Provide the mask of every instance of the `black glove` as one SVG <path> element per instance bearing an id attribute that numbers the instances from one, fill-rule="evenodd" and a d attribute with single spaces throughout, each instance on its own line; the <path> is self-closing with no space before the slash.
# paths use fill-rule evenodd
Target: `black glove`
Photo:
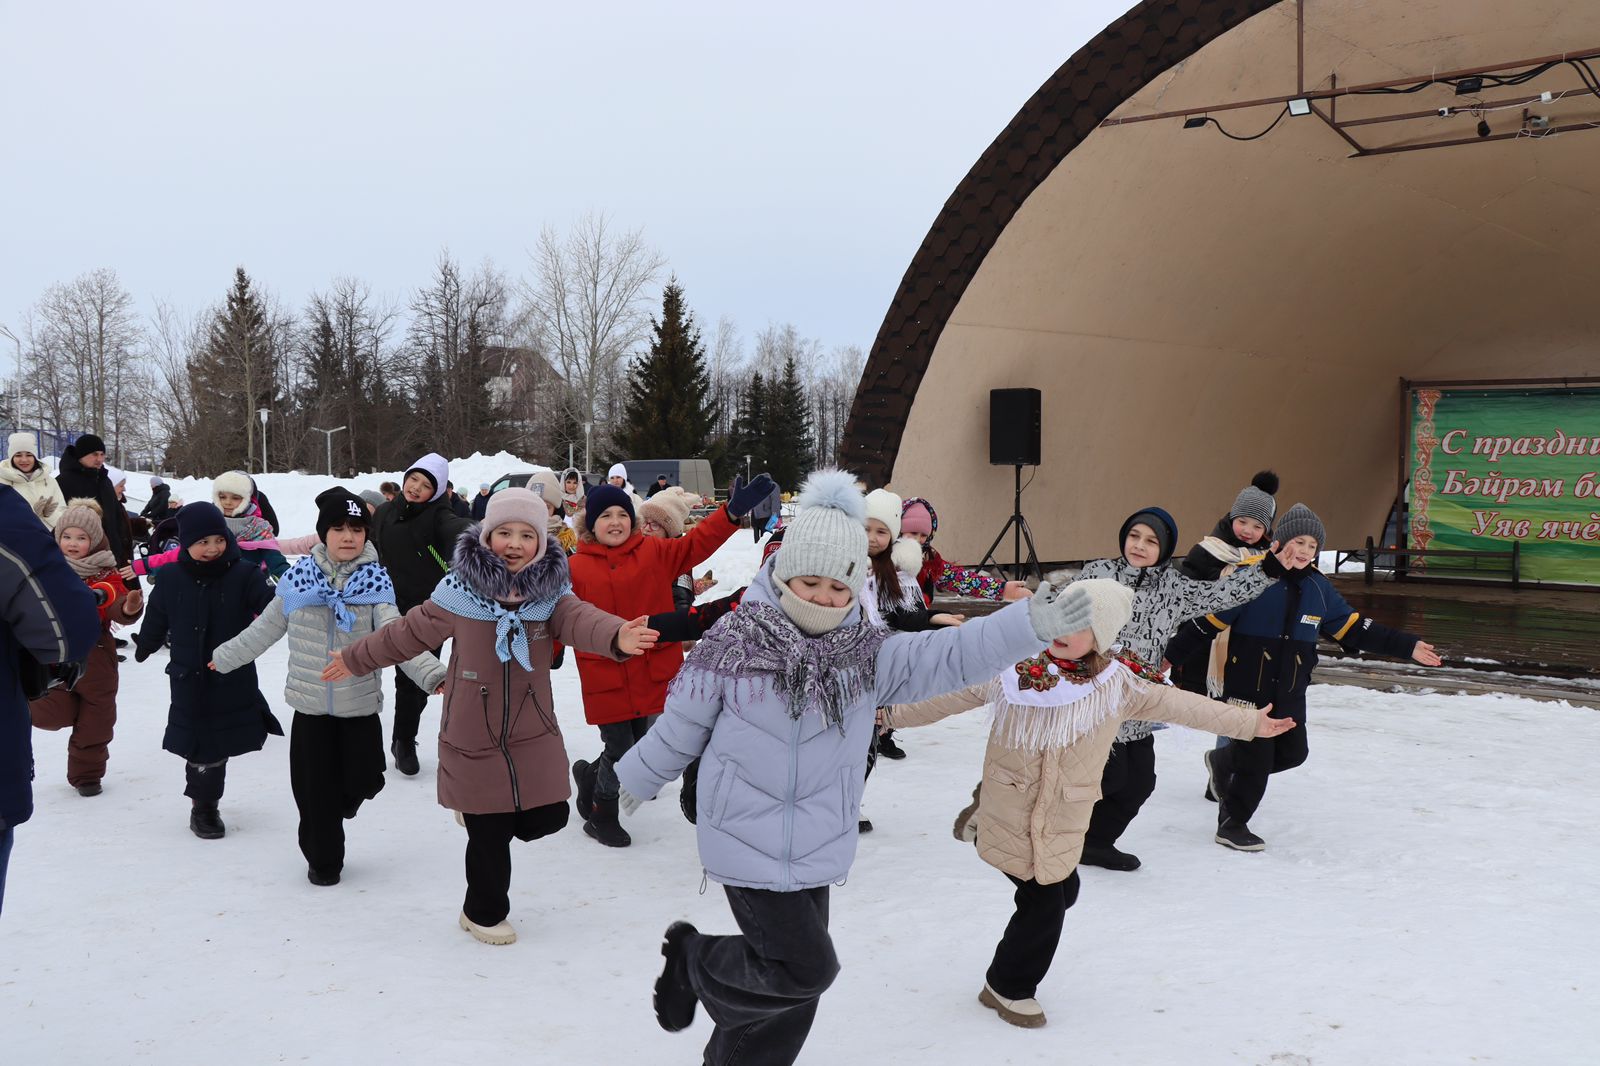
<path id="1" fill-rule="evenodd" d="M 140 646 L 136 645 L 135 656 L 136 663 L 142 663 L 151 656 L 152 651 Z"/>
<path id="2" fill-rule="evenodd" d="M 1274 553 L 1268 551 L 1260 565 L 1263 572 L 1270 577 L 1275 579 L 1284 577 L 1288 572 Z"/>
<path id="3" fill-rule="evenodd" d="M 736 477 L 731 488 L 727 509 L 731 517 L 738 519 L 746 515 L 769 496 L 775 487 L 775 481 L 766 473 L 758 474 L 747 486 L 741 478 Z"/>
<path id="4" fill-rule="evenodd" d="M 552 659 L 550 667 L 552 671 L 561 669 L 564 663 L 565 649 L 565 645 L 559 645 Z"/>

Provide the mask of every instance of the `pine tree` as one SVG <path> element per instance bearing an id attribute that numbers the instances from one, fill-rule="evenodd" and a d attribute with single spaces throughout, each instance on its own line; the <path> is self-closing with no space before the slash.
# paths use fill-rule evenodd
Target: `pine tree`
<path id="1" fill-rule="evenodd" d="M 792 356 L 785 361 L 782 375 L 773 382 L 767 400 L 766 468 L 782 488 L 794 490 L 813 469 L 815 445 L 808 395 L 799 378 L 796 362 Z"/>
<path id="2" fill-rule="evenodd" d="M 215 312 L 205 346 L 196 353 L 188 368 L 196 410 L 196 436 L 180 444 L 175 462 L 197 470 L 254 469 L 256 465 L 256 410 L 277 407 L 278 352 L 266 310 L 243 267 L 238 268 L 224 306 Z"/>
<path id="3" fill-rule="evenodd" d="M 752 474 L 768 468 L 768 436 L 770 429 L 768 417 L 768 386 L 759 371 L 752 375 L 740 398 L 729 458 L 738 474 L 745 473 L 745 456 L 749 457 L 749 469 Z"/>
<path id="4" fill-rule="evenodd" d="M 712 397 L 705 349 L 692 313 L 685 308 L 682 286 L 673 277 L 664 289 L 661 318 L 652 318 L 654 337 L 648 354 L 632 363 L 619 444 L 630 457 L 664 457 L 687 458 L 704 456 L 717 416 L 717 404 Z"/>

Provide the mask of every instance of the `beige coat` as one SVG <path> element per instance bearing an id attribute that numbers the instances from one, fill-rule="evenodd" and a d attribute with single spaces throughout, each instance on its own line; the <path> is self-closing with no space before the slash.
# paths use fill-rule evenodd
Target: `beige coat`
<path id="1" fill-rule="evenodd" d="M 23 498 L 48 529 L 54 529 L 59 518 L 65 509 L 65 502 L 56 479 L 51 476 L 49 462 L 40 458 L 34 470 L 27 474 L 17 470 L 9 458 L 0 463 L 0 481 L 14 488 Z"/>
<path id="2" fill-rule="evenodd" d="M 1246 740 L 1254 738 L 1258 711 L 1217 702 L 1168 686 L 1129 677 L 1126 694 L 1113 713 L 1065 747 L 1035 751 L 1014 747 L 1001 738 L 998 720 L 987 745 L 977 821 L 977 845 L 981 859 L 1015 877 L 1048 885 L 1065 880 L 1077 866 L 1094 804 L 1099 799 L 1102 773 L 1121 723 L 1126 720 L 1161 721 Z M 889 728 L 922 726 L 986 704 L 995 696 L 991 684 L 984 684 L 912 705 L 898 705 L 885 712 Z"/>

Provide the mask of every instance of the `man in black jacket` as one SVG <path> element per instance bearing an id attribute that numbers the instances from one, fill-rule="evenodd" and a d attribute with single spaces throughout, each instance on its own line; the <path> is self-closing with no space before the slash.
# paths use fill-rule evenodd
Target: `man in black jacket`
<path id="1" fill-rule="evenodd" d="M 150 481 L 151 494 L 146 506 L 140 511 L 140 516 L 149 520 L 153 524 L 167 517 L 170 509 L 171 489 L 160 476 L 151 476 Z"/>
<path id="2" fill-rule="evenodd" d="M 94 499 L 101 506 L 103 529 L 110 548 L 119 565 L 127 565 L 132 560 L 132 545 L 128 516 L 104 468 L 106 457 L 104 441 L 96 434 L 83 434 L 62 453 L 57 481 L 65 501 L 69 503 L 76 498 Z"/>
<path id="3" fill-rule="evenodd" d="M 73 573 L 54 540 L 21 496 L 9 486 L 0 485 L 0 904 L 3 900 L 6 870 L 15 826 L 27 821 L 33 812 L 31 722 L 22 679 L 24 666 L 81 663 L 86 659 L 101 634 L 95 600 L 86 583 Z"/>
<path id="4" fill-rule="evenodd" d="M 371 538 L 395 587 L 397 607 L 403 613 L 426 601 L 449 568 L 458 537 L 472 525 L 468 519 L 457 515 L 449 504 L 447 460 L 435 453 L 429 453 L 408 468 L 402 480 L 402 493 L 378 508 L 373 520 Z M 421 715 L 429 696 L 398 669 L 395 673 L 395 721 L 391 749 L 397 769 L 410 776 L 419 772 L 416 744 Z"/>

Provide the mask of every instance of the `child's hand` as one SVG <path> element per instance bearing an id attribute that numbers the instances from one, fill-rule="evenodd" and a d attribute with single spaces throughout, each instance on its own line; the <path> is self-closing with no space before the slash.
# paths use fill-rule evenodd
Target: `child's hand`
<path id="1" fill-rule="evenodd" d="M 641 616 L 623 624 L 617 635 L 617 644 L 620 651 L 628 655 L 638 655 L 654 647 L 659 637 L 659 632 L 648 627 L 648 616 Z"/>
<path id="2" fill-rule="evenodd" d="M 948 613 L 937 613 L 930 616 L 930 622 L 935 625 L 942 626 L 958 626 L 966 620 L 964 615 Z"/>
<path id="3" fill-rule="evenodd" d="M 325 682 L 333 682 L 340 681 L 353 676 L 352 672 L 346 667 L 340 651 L 330 651 L 330 663 L 322 670 L 321 677 Z"/>
<path id="4" fill-rule="evenodd" d="M 1431 667 L 1437 667 L 1442 665 L 1442 658 L 1436 653 L 1433 645 L 1419 640 L 1414 647 L 1411 657 L 1420 664 Z"/>
<path id="5" fill-rule="evenodd" d="M 442 695 L 446 692 L 447 682 L 441 681 L 437 687 L 433 690 L 433 695 Z"/>
<path id="6" fill-rule="evenodd" d="M 1269 704 L 1259 709 L 1256 730 L 1256 738 L 1272 737 L 1283 733 L 1295 728 L 1296 722 L 1291 718 L 1280 719 L 1269 717 L 1273 704 Z"/>
<path id="7" fill-rule="evenodd" d="M 135 580 L 136 575 L 131 565 L 118 568 L 118 575 L 125 581 L 130 581 Z"/>
<path id="8" fill-rule="evenodd" d="M 207 663 L 207 669 L 214 672 L 218 669 L 213 661 Z"/>
<path id="9" fill-rule="evenodd" d="M 1001 600 L 1008 602 L 1030 598 L 1033 594 L 1024 581 L 1006 581 Z"/>

